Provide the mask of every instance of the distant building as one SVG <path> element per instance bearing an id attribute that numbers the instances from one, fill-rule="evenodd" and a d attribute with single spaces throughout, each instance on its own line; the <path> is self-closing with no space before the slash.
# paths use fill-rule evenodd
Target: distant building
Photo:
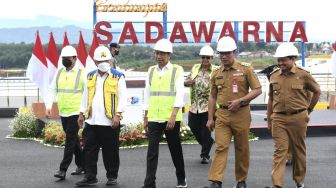
<path id="1" fill-rule="evenodd" d="M 257 58 L 270 57 L 273 55 L 271 54 L 266 51 L 257 51 L 255 52 L 242 52 L 238 54 L 239 57 L 244 58 Z"/>

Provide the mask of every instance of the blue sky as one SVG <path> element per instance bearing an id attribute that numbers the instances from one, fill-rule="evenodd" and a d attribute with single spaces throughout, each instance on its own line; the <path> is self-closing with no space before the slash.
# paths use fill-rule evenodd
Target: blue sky
<path id="1" fill-rule="evenodd" d="M 299 0 L 284 0 L 280 1 L 268 0 L 239 0 L 233 1 L 213 0 L 122 0 L 109 0 L 115 4 L 124 4 L 129 1 L 129 4 L 135 4 L 160 3 L 164 2 L 168 4 L 168 21 L 301 21 L 305 21 L 307 30 L 308 40 L 312 42 L 321 42 L 325 41 L 332 42 L 336 40 L 336 34 L 335 15 L 333 14 L 335 7 L 330 0 L 309 1 Z M 93 16 L 92 17 L 93 0 L 18 0 L 12 1 L 6 0 L 2 0 L 0 8 L 0 28 L 44 26 L 59 27 L 67 25 L 76 25 L 85 28 L 92 28 Z M 108 14 L 99 14 L 98 18 L 101 20 L 109 19 L 110 20 L 123 20 L 132 21 L 136 20 L 145 21 L 162 19 L 160 14 L 151 12 L 149 16 L 144 17 L 142 12 L 135 15 L 131 13 L 126 14 L 114 13 Z"/>

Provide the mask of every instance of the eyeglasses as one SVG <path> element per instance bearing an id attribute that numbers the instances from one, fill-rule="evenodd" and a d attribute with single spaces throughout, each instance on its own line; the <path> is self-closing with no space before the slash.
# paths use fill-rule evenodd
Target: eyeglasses
<path id="1" fill-rule="evenodd" d="M 212 58 L 209 56 L 201 56 L 202 59 L 207 59 L 208 60 Z"/>
<path id="2" fill-rule="evenodd" d="M 227 56 L 232 54 L 233 52 L 232 51 L 226 52 L 221 52 L 217 51 L 217 55 L 218 54 L 222 56 Z"/>

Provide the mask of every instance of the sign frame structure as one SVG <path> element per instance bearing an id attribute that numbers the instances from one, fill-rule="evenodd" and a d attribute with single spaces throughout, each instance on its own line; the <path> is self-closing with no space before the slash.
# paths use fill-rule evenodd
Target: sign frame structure
<path id="1" fill-rule="evenodd" d="M 242 22 L 245 28 L 245 22 L 241 21 L 231 21 L 230 26 L 233 22 L 232 32 L 231 34 L 237 41 L 241 41 L 239 36 L 245 35 L 245 31 L 241 28 Z M 162 11 L 162 23 L 161 21 L 163 32 L 163 38 L 168 39 L 168 34 L 174 34 L 168 31 L 168 24 L 172 25 L 177 23 L 177 22 L 172 22 L 168 22 L 167 17 L 167 13 L 168 11 L 166 7 L 165 11 Z M 96 1 L 98 0 L 93 0 L 93 26 L 95 30 L 98 34 L 103 34 L 99 32 L 99 28 L 96 28 L 98 22 L 97 21 L 97 6 Z M 303 68 L 305 65 L 305 43 L 302 39 L 299 41 L 291 41 L 294 42 L 300 42 L 301 45 L 302 63 Z M 105 27 L 109 25 L 105 22 L 112 24 L 122 24 L 127 22 L 119 21 L 104 21 L 105 23 Z M 265 21 L 251 21 L 252 26 L 256 23 L 257 27 L 260 27 L 260 24 L 264 24 L 268 22 Z M 301 24 L 303 31 L 301 29 L 300 33 L 305 32 L 306 26 L 305 28 L 306 22 L 302 20 Z M 290 24 L 295 23 L 295 27 L 297 22 L 293 21 L 283 21 L 283 23 Z M 191 43 L 212 43 L 214 41 L 208 42 L 204 41 L 192 42 Z M 144 22 L 131 22 L 131 24 L 144 24 L 147 22 L 143 21 Z M 117 34 L 121 35 L 123 31 L 120 30 L 119 32 L 113 32 L 113 34 Z M 135 34 L 144 34 L 144 32 L 134 31 Z M 284 29 L 283 33 L 289 33 L 292 31 Z M 261 31 L 257 30 L 258 34 L 266 33 L 266 31 Z M 195 34 L 190 31 L 184 32 L 190 35 Z M 106 12 L 117 13 L 118 11 L 106 11 Z M 103 43 L 108 43 L 112 41 L 110 41 L 100 41 Z M 215 33 L 219 36 L 220 31 L 215 31 Z M 184 21 L 185 22 L 178 22 L 178 23 L 185 24 L 189 23 Z M 212 22 L 207 20 L 206 24 L 210 24 Z M 184 42 L 182 41 L 178 43 L 189 43 L 191 42 Z M 143 44 L 148 44 L 145 42 L 137 42 Z M 161 11 L 156 10 L 155 13 L 159 13 Z M 139 10 L 135 12 L 147 12 L 145 11 L 139 11 Z M 118 12 L 131 12 L 129 11 L 120 11 Z M 171 43 L 176 43 L 174 39 Z M 244 40 L 246 41 L 245 36 L 243 36 Z M 277 21 L 269 21 L 272 23 Z M 111 40 L 112 40 L 112 31 L 111 33 Z M 278 42 L 273 40 L 270 42 Z M 126 41 L 122 43 L 127 44 Z M 250 42 L 249 38 L 247 42 Z M 216 23 L 221 23 L 220 21 Z M 224 21 L 224 26 L 226 23 Z M 153 33 L 158 33 L 157 31 Z M 183 27 L 182 30 L 184 33 Z M 152 33 L 148 34 L 151 35 Z M 181 32 L 181 30 L 178 31 Z M 107 33 L 107 31 L 104 32 Z M 101 12 L 103 11 L 98 11 Z"/>

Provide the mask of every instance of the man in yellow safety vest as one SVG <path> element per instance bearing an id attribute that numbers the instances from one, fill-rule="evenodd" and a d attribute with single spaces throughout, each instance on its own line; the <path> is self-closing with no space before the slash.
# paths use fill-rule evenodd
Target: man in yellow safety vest
<path id="1" fill-rule="evenodd" d="M 200 64 L 195 64 L 192 68 L 191 72 L 188 76 L 184 82 L 184 86 L 190 87 L 190 104 L 188 118 L 188 125 L 193 133 L 197 141 L 201 146 L 201 153 L 200 155 L 202 164 L 209 164 L 210 155 L 209 155 L 212 145 L 214 141 L 211 137 L 211 133 L 206 126 L 208 118 L 208 102 L 210 90 L 210 80 L 212 72 L 219 67 L 212 64 L 214 53 L 213 49 L 207 45 L 202 47 L 199 54 L 200 56 Z"/>
<path id="2" fill-rule="evenodd" d="M 76 49 L 69 45 L 63 48 L 61 52 L 62 63 L 64 67 L 60 68 L 55 75 L 50 87 L 49 92 L 49 100 L 46 104 L 47 111 L 46 113 L 49 118 L 51 114 L 51 108 L 54 100 L 57 96 L 58 107 L 64 132 L 66 133 L 66 138 L 63 159 L 60 165 L 59 169 L 54 176 L 64 181 L 66 174 L 67 170 L 72 160 L 74 154 L 75 156 L 75 162 L 78 168 L 70 175 L 78 175 L 84 172 L 84 168 L 83 163 L 84 159 L 78 136 L 79 127 L 77 121 L 80 109 L 81 101 L 83 90 L 86 82 L 85 71 L 76 65 L 77 56 Z"/>
<path id="3" fill-rule="evenodd" d="M 98 69 L 87 74 L 87 87 L 84 89 L 81 108 L 77 124 L 82 125 L 85 118 L 85 136 L 84 140 L 85 160 L 85 165 L 86 173 L 84 178 L 75 184 L 78 186 L 86 186 L 95 184 L 99 181 L 96 177 L 97 173 L 97 164 L 99 151 L 102 147 L 102 153 L 107 180 L 106 185 L 116 185 L 120 161 L 119 156 L 119 144 L 120 122 L 122 118 L 122 113 L 125 109 L 127 100 L 126 95 L 126 82 L 123 74 L 115 69 L 111 68 L 111 63 L 112 57 L 108 48 L 104 46 L 98 46 L 94 53 L 94 59 Z"/>
<path id="4" fill-rule="evenodd" d="M 144 95 L 144 107 L 145 111 L 144 120 L 144 126 L 148 136 L 147 167 L 146 176 L 143 188 L 156 188 L 156 183 L 155 183 L 158 160 L 159 142 L 164 131 L 167 139 L 168 145 L 176 171 L 177 181 L 177 187 L 187 187 L 182 148 L 179 135 L 180 133 L 180 125 L 182 118 L 182 113 L 180 109 L 184 106 L 183 98 L 184 94 L 184 87 L 183 68 L 170 62 L 171 55 L 173 51 L 172 43 L 166 39 L 161 39 L 154 45 L 156 65 L 149 68 Z"/>

